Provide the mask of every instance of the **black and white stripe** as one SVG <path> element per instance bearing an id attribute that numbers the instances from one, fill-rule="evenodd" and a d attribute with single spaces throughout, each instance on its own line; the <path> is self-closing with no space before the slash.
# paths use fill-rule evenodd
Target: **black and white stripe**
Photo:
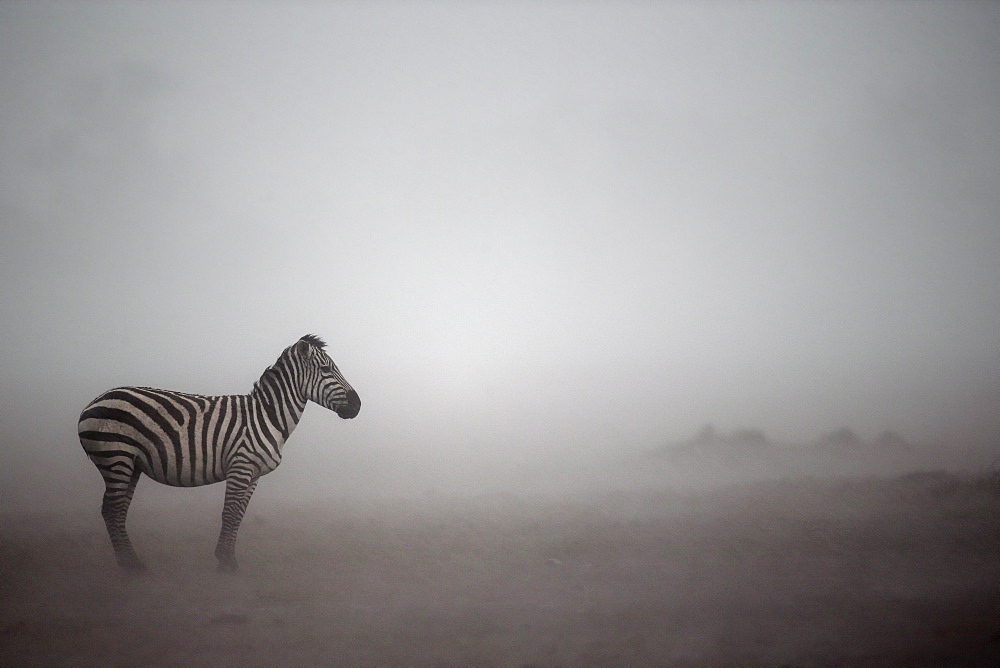
<path id="1" fill-rule="evenodd" d="M 221 530 L 216 552 L 221 570 L 236 570 L 235 541 L 239 526 L 259 477 L 273 470 L 280 464 L 283 444 L 296 426 L 309 399 L 335 412 L 344 419 L 356 417 L 362 402 L 325 351 L 324 341 L 308 334 L 282 352 L 276 363 L 266 370 L 248 395 L 206 396 L 141 387 L 119 387 L 100 395 L 83 410 L 79 422 L 79 436 L 84 449 L 106 481 L 102 512 L 119 564 L 132 571 L 145 568 L 134 552 L 125 529 L 127 511 L 141 473 L 161 483 L 177 486 L 198 486 L 226 480 L 226 491 Z"/>

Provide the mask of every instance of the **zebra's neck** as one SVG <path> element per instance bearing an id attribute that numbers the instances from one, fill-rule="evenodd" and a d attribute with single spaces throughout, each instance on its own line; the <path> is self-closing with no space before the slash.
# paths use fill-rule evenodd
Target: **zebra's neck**
<path id="1" fill-rule="evenodd" d="M 279 363 L 266 370 L 255 384 L 250 396 L 254 408 L 270 426 L 271 433 L 283 443 L 297 426 L 306 405 L 306 399 L 302 396 L 288 371 Z"/>

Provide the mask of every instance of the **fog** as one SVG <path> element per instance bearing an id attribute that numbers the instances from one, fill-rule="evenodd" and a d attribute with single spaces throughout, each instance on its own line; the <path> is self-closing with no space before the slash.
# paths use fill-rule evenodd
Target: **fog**
<path id="1" fill-rule="evenodd" d="M 344 507 L 479 498 L 535 499 L 520 517 L 537 532 L 556 522 L 545 503 L 579 503 L 599 509 L 610 495 L 710 494 L 726 485 L 800 479 L 871 479 L 925 471 L 987 476 L 1000 455 L 1000 123 L 1000 7 L 991 3 L 638 3 L 0 2 L 0 431 L 3 435 L 0 507 L 10 519 L 48 511 L 86 526 L 92 567 L 112 559 L 97 509 L 104 484 L 76 440 L 78 412 L 98 393 L 117 385 L 142 385 L 205 394 L 242 394 L 300 335 L 316 332 L 365 403 L 350 422 L 311 404 L 285 449 L 282 467 L 262 480 L 251 508 L 263 517 L 309 503 L 317 527 L 344 522 Z M 142 480 L 130 521 L 139 533 L 166 519 L 144 548 L 187 529 L 157 514 L 172 506 L 205 513 L 206 544 L 177 560 L 208 556 L 223 489 L 175 490 Z M 485 650 L 448 661 L 587 661 L 586 652 L 543 652 L 523 657 Z M 428 654 L 347 653 L 355 662 L 433 661 Z M 650 653 L 632 659 L 697 660 L 727 655 Z M 810 654 L 734 654 L 729 657 L 799 659 Z M 295 538 L 309 541 L 309 523 L 302 522 Z"/>
<path id="2" fill-rule="evenodd" d="M 655 448 L 712 424 L 724 429 L 760 429 L 777 442 L 806 442 L 843 427 L 871 439 L 888 428 L 918 442 L 994 444 L 998 433 L 1000 228 L 997 10 L 989 4 L 625 4 L 463 4 L 265 3 L 5 3 L 0 10 L 3 245 L 3 423 L 14 480 L 55 468 L 69 477 L 88 476 L 74 444 L 74 417 L 93 396 L 112 385 L 139 384 L 208 394 L 245 392 L 282 349 L 306 332 L 318 332 L 365 401 L 363 418 L 349 424 L 310 409 L 285 461 L 309 488 L 309 473 L 366 459 L 523 461 L 556 453 L 576 457 Z"/>

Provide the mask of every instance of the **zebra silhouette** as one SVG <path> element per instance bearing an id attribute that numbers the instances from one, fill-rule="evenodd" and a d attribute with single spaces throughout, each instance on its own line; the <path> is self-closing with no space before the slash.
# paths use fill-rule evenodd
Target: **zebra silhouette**
<path id="1" fill-rule="evenodd" d="M 131 571 L 145 571 L 145 567 L 134 551 L 125 528 L 126 517 L 139 477 L 143 474 L 162 484 L 187 487 L 226 481 L 222 525 L 215 553 L 221 571 L 236 571 L 235 543 L 239 527 L 259 478 L 277 468 L 281 459 L 283 445 L 298 423 L 309 399 L 348 420 L 360 412 L 361 400 L 325 351 L 325 343 L 316 335 L 306 335 L 283 351 L 276 362 L 264 372 L 248 395 L 207 396 L 141 387 L 118 387 L 95 398 L 81 413 L 78 428 L 82 446 L 101 474 L 106 484 L 101 510 L 119 566 Z"/>

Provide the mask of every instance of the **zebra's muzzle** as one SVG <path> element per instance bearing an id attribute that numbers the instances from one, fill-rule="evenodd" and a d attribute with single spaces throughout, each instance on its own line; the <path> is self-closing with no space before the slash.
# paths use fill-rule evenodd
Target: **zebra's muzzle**
<path id="1" fill-rule="evenodd" d="M 337 415 L 344 419 L 351 419 L 357 416 L 361 407 L 361 401 L 359 396 L 356 391 L 352 389 L 347 394 L 347 403 L 336 410 Z"/>

